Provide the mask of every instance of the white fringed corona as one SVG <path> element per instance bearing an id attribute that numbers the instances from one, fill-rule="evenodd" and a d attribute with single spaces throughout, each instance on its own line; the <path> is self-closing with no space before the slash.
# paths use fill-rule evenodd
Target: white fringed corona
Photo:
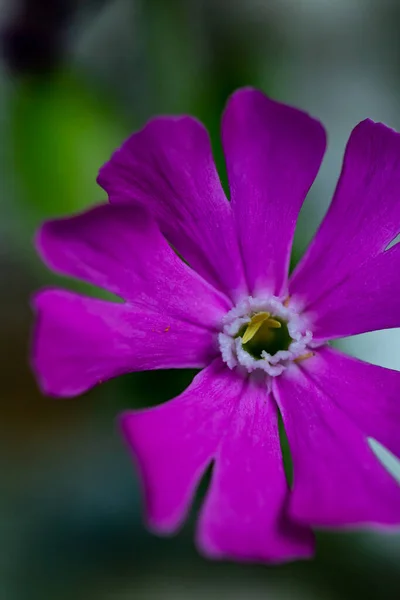
<path id="1" fill-rule="evenodd" d="M 307 329 L 303 320 L 287 303 L 274 296 L 264 299 L 250 297 L 244 299 L 227 314 L 223 321 L 223 328 L 218 338 L 221 354 L 224 361 L 230 369 L 241 366 L 249 372 L 260 370 L 273 377 L 280 375 L 291 362 L 310 356 L 310 344 L 312 340 L 312 333 Z M 284 324 L 290 337 L 287 349 L 280 349 L 274 353 L 269 353 L 266 349 L 261 352 L 259 358 L 254 357 L 243 345 L 243 330 L 259 313 L 266 313 Z"/>

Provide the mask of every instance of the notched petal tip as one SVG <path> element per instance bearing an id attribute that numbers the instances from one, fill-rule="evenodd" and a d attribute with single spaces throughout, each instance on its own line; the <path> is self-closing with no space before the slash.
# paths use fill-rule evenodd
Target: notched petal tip
<path id="1" fill-rule="evenodd" d="M 400 133 L 390 126 L 384 123 L 367 118 L 358 123 L 351 131 L 346 147 L 345 158 L 354 162 L 358 160 L 361 170 L 366 164 L 370 168 L 370 163 L 372 162 L 374 169 L 380 169 L 384 170 L 387 162 L 390 163 L 396 162 L 399 150 L 400 140 Z"/>
<path id="2" fill-rule="evenodd" d="M 175 515 L 160 516 L 153 513 L 153 499 L 154 491 L 150 482 L 146 476 L 146 462 L 141 455 L 138 447 L 140 443 L 135 433 L 135 422 L 138 415 L 150 412 L 155 409 L 144 409 L 142 410 L 127 410 L 119 414 L 116 419 L 116 424 L 122 436 L 123 441 L 130 455 L 139 480 L 142 494 L 144 500 L 143 505 L 143 519 L 148 530 L 155 535 L 165 537 L 171 537 L 177 534 L 184 523 L 185 515 L 181 515 L 178 519 Z"/>
<path id="3" fill-rule="evenodd" d="M 308 127 L 313 127 L 313 133 L 315 147 L 319 146 L 319 152 L 323 155 L 326 149 L 328 136 L 325 128 L 321 121 L 304 110 L 271 97 L 266 94 L 261 90 L 250 86 L 246 86 L 235 91 L 228 97 L 222 117 L 223 123 L 229 111 L 242 111 L 243 118 L 251 125 L 251 114 L 249 111 L 252 107 L 260 111 L 275 113 L 277 118 L 281 118 L 285 113 L 289 118 L 289 124 L 296 130 L 296 119 L 301 133 L 308 120 Z M 302 124 L 299 119 L 303 120 Z"/>
<path id="4" fill-rule="evenodd" d="M 156 408 L 125 412 L 117 419 L 139 474 L 143 493 L 147 527 L 159 535 L 172 535 L 178 531 L 186 519 L 193 501 L 199 482 L 214 458 L 219 444 L 229 422 L 232 405 L 236 401 L 242 385 L 218 360 L 197 375 L 190 386 L 180 396 Z"/>
<path id="5" fill-rule="evenodd" d="M 57 293 L 61 292 L 55 288 L 49 287 L 41 289 L 33 294 L 30 299 L 30 305 L 35 316 L 35 320 L 32 327 L 30 339 L 29 365 L 34 375 L 38 387 L 42 395 L 56 399 L 69 398 L 79 395 L 72 391 L 62 390 L 52 385 L 51 379 L 48 375 L 47 364 L 46 358 L 43 354 L 43 322 L 46 318 L 45 313 L 47 309 L 48 303 L 57 298 Z"/>
<path id="6" fill-rule="evenodd" d="M 31 308 L 35 315 L 41 310 L 43 302 L 45 301 L 45 297 L 49 291 L 50 292 L 56 291 L 56 288 L 52 288 L 51 286 L 47 286 L 35 291 L 31 294 L 29 304 Z"/>
<path id="7" fill-rule="evenodd" d="M 45 265 L 56 273 L 65 274 L 62 268 L 59 267 L 60 244 L 68 244 L 70 236 L 75 229 L 79 231 L 83 222 L 88 220 L 93 216 L 104 210 L 108 205 L 102 204 L 72 215 L 64 216 L 48 220 L 41 224 L 34 234 L 33 243 L 37 253 Z"/>
<path id="8" fill-rule="evenodd" d="M 313 558 L 316 552 L 315 543 L 315 537 L 312 531 L 299 526 L 302 530 L 302 535 L 297 540 L 292 539 L 291 544 L 288 539 L 288 546 L 285 550 L 280 549 L 276 552 L 272 543 L 265 553 L 247 553 L 239 551 L 229 551 L 217 545 L 210 539 L 205 536 L 201 528 L 198 528 L 195 538 L 195 546 L 200 555 L 207 559 L 247 564 L 274 565 L 286 564 L 292 562 L 296 562 L 300 560 L 309 560 Z M 289 544 L 292 546 L 290 549 Z"/>
<path id="9" fill-rule="evenodd" d="M 134 154 L 137 147 L 141 145 L 146 146 L 150 144 L 155 152 L 160 151 L 163 155 L 162 144 L 159 148 L 160 138 L 164 135 L 174 136 L 186 131 L 192 131 L 193 139 L 187 138 L 187 151 L 196 150 L 196 147 L 200 142 L 210 144 L 210 136 L 205 126 L 199 119 L 187 114 L 179 115 L 159 115 L 148 120 L 140 129 L 136 130 L 123 140 L 119 146 L 112 153 L 109 160 L 100 167 L 96 180 L 97 184 L 106 191 L 112 203 L 125 203 L 135 197 L 126 185 L 123 189 L 119 189 L 114 184 L 117 173 L 115 169 L 121 168 L 120 177 L 122 175 L 130 153 Z M 154 161 L 153 167 L 156 177 L 157 165 Z M 168 168 L 168 162 L 163 166 Z M 197 144 L 193 143 L 197 138 Z M 155 161 L 155 157 L 151 159 Z"/>

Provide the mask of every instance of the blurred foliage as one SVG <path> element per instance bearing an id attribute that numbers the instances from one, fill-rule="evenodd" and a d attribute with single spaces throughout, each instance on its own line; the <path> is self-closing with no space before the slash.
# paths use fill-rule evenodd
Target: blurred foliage
<path id="1" fill-rule="evenodd" d="M 57 72 L 47 78 L 27 78 L 16 85 L 11 104 L 11 128 L 14 164 L 22 190 L 18 197 L 26 214 L 36 225 L 41 219 L 67 214 L 81 210 L 103 199 L 105 195 L 96 184 L 97 170 L 110 156 L 113 149 L 120 144 L 126 131 L 121 119 L 111 105 L 106 103 L 104 95 L 87 86 L 85 80 L 70 72 Z"/>

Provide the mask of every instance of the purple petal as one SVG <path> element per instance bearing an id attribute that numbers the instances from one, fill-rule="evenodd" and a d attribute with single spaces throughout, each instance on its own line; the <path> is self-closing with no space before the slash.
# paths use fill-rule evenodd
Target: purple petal
<path id="1" fill-rule="evenodd" d="M 387 127 L 367 120 L 359 124 L 352 132 L 346 150 L 342 171 L 331 206 L 305 256 L 295 271 L 289 285 L 289 290 L 299 307 L 308 312 L 316 340 L 350 335 L 383 328 L 398 327 L 400 323 L 396 298 L 400 290 L 399 276 L 399 251 L 396 246 L 389 250 L 384 251 L 400 232 L 400 135 Z"/>
<path id="2" fill-rule="evenodd" d="M 33 365 L 43 391 L 53 396 L 74 396 L 107 379 L 128 372 L 153 369 L 176 368 L 201 368 L 210 362 L 217 353 L 213 334 L 205 329 L 176 319 L 165 314 L 138 312 L 128 304 L 119 304 L 80 296 L 70 292 L 58 290 L 49 290 L 38 293 L 35 300 L 38 317 L 34 336 Z"/>
<path id="3" fill-rule="evenodd" d="M 129 138 L 100 171 L 98 182 L 108 192 L 111 202 L 140 204 L 146 207 L 158 221 L 163 232 L 174 247 L 199 273 L 219 289 L 237 296 L 247 291 L 231 207 L 224 194 L 213 160 L 209 138 L 206 130 L 198 121 L 189 117 L 171 117 L 153 119 L 140 131 Z"/>
<path id="4" fill-rule="evenodd" d="M 258 91 L 249 88 L 235 92 L 228 102 L 223 119 L 222 135 L 231 193 L 232 206 L 236 217 L 249 286 L 253 295 L 267 291 L 279 295 L 286 292 L 287 276 L 292 243 L 297 217 L 305 197 L 317 174 L 326 147 L 326 136 L 321 124 L 303 112 L 271 100 Z"/>
<path id="5" fill-rule="evenodd" d="M 82 279 L 112 292 L 129 301 L 137 311 L 154 311 L 176 318 L 208 328 L 218 328 L 222 317 L 231 306 L 230 301 L 185 264 L 169 246 L 160 233 L 157 226 L 141 208 L 103 205 L 75 217 L 49 222 L 44 225 L 38 236 L 38 248 L 46 263 L 56 271 Z"/>
<path id="6" fill-rule="evenodd" d="M 126 413 L 122 419 L 123 432 L 137 464 L 143 481 L 148 525 L 159 533 L 172 533 L 182 524 L 189 510 L 197 486 L 207 467 L 215 460 L 216 464 L 209 493 L 198 525 L 200 546 L 206 554 L 243 560 L 279 561 L 308 556 L 313 553 L 313 538 L 309 531 L 289 522 L 284 514 L 288 491 L 283 469 L 276 418 L 276 409 L 264 389 L 257 388 L 249 389 L 242 378 L 228 370 L 218 359 L 195 378 L 191 386 L 180 397 L 154 409 Z"/>
<path id="7" fill-rule="evenodd" d="M 198 543 L 202 551 L 210 557 L 261 562 L 278 562 L 309 557 L 314 553 L 314 539 L 311 531 L 290 521 L 286 513 L 287 502 L 289 493 L 282 462 L 277 420 L 277 409 L 272 396 L 268 395 L 264 386 L 249 384 L 234 411 L 230 425 L 226 430 L 217 455 L 210 489 L 203 508 L 198 530 Z"/>
<path id="8" fill-rule="evenodd" d="M 312 363 L 306 360 L 303 364 L 305 369 L 310 371 L 310 375 L 319 387 L 329 391 L 330 395 L 335 402 L 359 427 L 366 437 L 371 437 L 375 439 L 400 458 L 400 372 L 370 364 L 344 354 L 335 349 L 326 346 L 320 348 Z"/>
<path id="9" fill-rule="evenodd" d="M 243 382 L 217 360 L 195 377 L 188 389 L 172 401 L 152 409 L 126 413 L 122 418 L 123 432 L 136 461 L 143 481 L 146 502 L 147 518 L 150 527 L 161 533 L 171 533 L 181 525 L 187 514 L 196 488 L 207 467 L 215 456 L 221 439 L 229 426 L 232 411 L 239 399 L 243 386 Z"/>
<path id="10" fill-rule="evenodd" d="M 314 340 L 319 342 L 376 330 L 399 327 L 400 323 L 399 297 L 400 293 L 400 245 L 396 244 L 392 248 L 369 259 L 361 265 L 344 279 L 335 287 L 306 307 L 305 316 L 310 323 Z"/>
<path id="11" fill-rule="evenodd" d="M 330 351 L 323 351 L 319 354 L 287 369 L 281 377 L 274 379 L 275 395 L 279 403 L 292 454 L 294 470 L 294 482 L 289 509 L 292 517 L 305 524 L 331 527 L 355 525 L 394 525 L 400 523 L 400 486 L 381 465 L 369 447 L 367 437 L 373 433 L 378 433 L 382 425 L 382 418 L 378 419 L 376 430 L 372 428 L 373 411 L 368 401 L 374 388 L 379 389 L 378 382 L 368 379 L 371 389 L 365 399 L 362 395 L 368 388 L 367 381 L 359 384 L 356 377 L 360 372 L 357 366 L 352 375 L 349 364 L 342 370 L 336 370 L 341 359 L 330 361 Z M 384 409 L 386 390 L 382 387 L 377 403 L 381 402 Z M 358 419 L 358 413 L 363 411 L 363 405 L 369 412 L 369 417 Z M 338 384 L 342 377 L 344 382 Z"/>

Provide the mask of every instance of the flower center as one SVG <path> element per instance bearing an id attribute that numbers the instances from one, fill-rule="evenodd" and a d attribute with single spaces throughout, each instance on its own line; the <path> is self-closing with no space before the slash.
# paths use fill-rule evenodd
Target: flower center
<path id="1" fill-rule="evenodd" d="M 281 350 L 288 350 L 289 346 L 292 341 L 288 329 L 287 324 L 283 319 L 272 316 L 267 312 L 260 312 L 253 315 L 249 323 L 241 328 L 236 337 L 241 337 L 242 348 L 257 360 L 261 360 L 264 351 L 272 356 Z"/>
<path id="2" fill-rule="evenodd" d="M 225 316 L 222 331 L 219 335 L 219 344 L 222 357 L 229 368 L 243 367 L 249 372 L 259 369 L 271 376 L 278 376 L 293 361 L 310 355 L 309 346 L 313 336 L 307 329 L 300 315 L 292 308 L 278 298 L 272 296 L 264 299 L 256 299 L 252 297 L 245 298 Z"/>

